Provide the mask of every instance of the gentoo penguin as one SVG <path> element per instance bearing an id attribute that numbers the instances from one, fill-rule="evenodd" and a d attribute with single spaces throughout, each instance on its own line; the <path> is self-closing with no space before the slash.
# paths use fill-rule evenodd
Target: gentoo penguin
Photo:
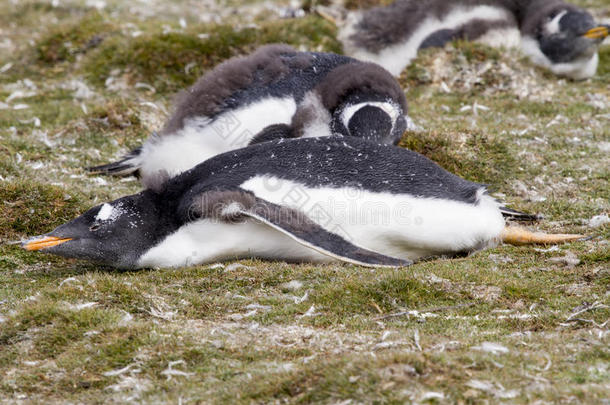
<path id="1" fill-rule="evenodd" d="M 599 61 L 598 46 L 609 34 L 610 26 L 597 24 L 591 15 L 587 11 L 559 0 L 535 0 L 525 3 L 520 20 L 520 28 L 522 36 L 521 47 L 524 53 L 536 64 L 546 68 L 558 75 L 580 80 L 592 77 L 596 72 Z"/>
<path id="2" fill-rule="evenodd" d="M 145 143 L 118 162 L 91 168 L 94 171 L 120 175 L 138 172 L 144 184 L 162 170 L 173 176 L 215 155 L 251 144 L 276 138 L 315 137 L 336 133 L 374 140 L 396 145 L 406 128 L 407 105 L 404 93 L 394 78 L 384 69 L 377 65 L 330 53 L 298 52 L 286 45 L 267 45 L 247 56 L 230 59 L 203 76 L 181 96 L 174 112 L 160 134 L 151 136 Z"/>
<path id="3" fill-rule="evenodd" d="M 396 76 L 416 57 L 419 49 L 441 46 L 450 41 L 458 39 L 473 40 L 497 47 L 521 47 L 534 63 L 549 69 L 556 74 L 582 80 L 595 74 L 599 58 L 597 52 L 598 46 L 608 34 L 608 27 L 596 24 L 591 15 L 582 9 L 559 0 L 460 0 L 456 1 L 434 0 L 398 0 L 388 6 L 350 14 L 339 35 L 347 54 L 360 59 L 378 63 Z"/>
<path id="4" fill-rule="evenodd" d="M 485 186 L 465 180 L 446 171 L 418 153 L 353 137 L 327 137 L 272 140 L 218 155 L 179 175 L 167 180 L 161 179 L 150 189 L 94 207 L 79 217 L 46 234 L 22 243 L 24 248 L 69 257 L 93 260 L 120 268 L 173 267 L 242 258 L 259 258 L 277 260 L 315 262 L 343 261 L 366 266 L 403 266 L 425 257 L 470 253 L 497 244 L 503 238 L 512 242 L 529 241 L 513 231 L 506 231 L 503 215 L 530 218 L 527 214 L 511 211 L 486 193 Z M 578 239 L 578 235 L 546 236 L 532 241 L 554 242 Z"/>

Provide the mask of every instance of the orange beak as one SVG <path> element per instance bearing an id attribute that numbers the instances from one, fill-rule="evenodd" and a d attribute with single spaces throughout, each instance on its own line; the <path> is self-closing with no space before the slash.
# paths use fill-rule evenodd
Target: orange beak
<path id="1" fill-rule="evenodd" d="M 29 251 L 35 251 L 55 246 L 71 240 L 73 238 L 60 238 L 51 236 L 47 236 L 39 239 L 32 240 L 24 244 L 23 248 Z"/>
<path id="2" fill-rule="evenodd" d="M 609 30 L 608 26 L 599 26 L 594 28 L 593 28 L 586 32 L 583 36 L 584 37 L 591 39 L 602 39 L 606 38 L 609 34 Z"/>

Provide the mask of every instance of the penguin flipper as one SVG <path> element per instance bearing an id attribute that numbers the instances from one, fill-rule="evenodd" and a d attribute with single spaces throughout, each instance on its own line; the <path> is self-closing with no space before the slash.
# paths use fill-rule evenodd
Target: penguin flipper
<path id="1" fill-rule="evenodd" d="M 294 137 L 290 126 L 286 124 L 275 124 L 267 126 L 263 129 L 253 137 L 249 143 L 249 145 L 260 143 L 283 138 L 290 138 Z"/>
<path id="2" fill-rule="evenodd" d="M 209 216 L 228 221 L 236 221 L 246 217 L 254 219 L 288 236 L 300 244 L 327 256 L 346 262 L 361 266 L 372 267 L 399 267 L 411 265 L 412 261 L 391 257 L 356 246 L 338 234 L 329 231 L 314 222 L 304 213 L 295 209 L 278 205 L 257 197 L 253 194 L 241 189 L 236 190 L 208 191 L 195 196 L 185 208 L 189 215 L 198 218 Z"/>
<path id="3" fill-rule="evenodd" d="M 137 161 L 141 153 L 142 148 L 138 147 L 131 151 L 121 160 L 102 165 L 89 167 L 87 169 L 90 173 L 118 176 L 126 176 L 134 174 L 137 174 L 140 167 Z"/>
<path id="4" fill-rule="evenodd" d="M 326 230 L 309 219 L 305 214 L 293 209 L 279 206 L 257 198 L 257 205 L 250 210 L 243 210 L 242 214 L 257 220 L 285 234 L 297 242 L 318 252 L 342 261 L 361 266 L 372 267 L 398 267 L 412 265 L 411 261 L 390 257 L 356 246 L 337 234 Z"/>
<path id="5" fill-rule="evenodd" d="M 442 47 L 446 44 L 451 41 L 459 38 L 457 30 L 453 29 L 442 29 L 434 32 L 424 39 L 424 41 L 420 44 L 419 49 L 422 49 L 434 47 Z"/>

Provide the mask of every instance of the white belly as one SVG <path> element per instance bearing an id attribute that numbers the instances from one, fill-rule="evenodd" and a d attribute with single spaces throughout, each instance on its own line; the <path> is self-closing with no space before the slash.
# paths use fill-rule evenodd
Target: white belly
<path id="1" fill-rule="evenodd" d="M 252 178 L 241 185 L 243 189 L 251 191 L 258 197 L 279 205 L 288 206 L 306 213 L 309 218 L 327 231 L 340 235 L 355 245 L 389 256 L 411 260 L 437 255 L 478 250 L 498 243 L 505 224 L 496 201 L 485 195 L 480 195 L 478 204 L 474 205 L 455 201 L 371 192 L 350 188 L 309 188 L 297 183 L 267 176 Z M 138 267 L 169 267 L 186 266 L 238 258 L 257 258 L 311 262 L 333 262 L 333 259 L 300 244 L 288 236 L 264 224 L 252 219 L 233 224 L 211 219 L 203 219 L 185 226 L 167 237 L 143 255 L 138 263 Z"/>
<path id="2" fill-rule="evenodd" d="M 300 244 L 289 237 L 255 220 L 249 219 L 241 223 L 232 224 L 210 219 L 204 219 L 185 226 L 167 237 L 156 246 L 152 248 L 141 257 L 137 266 L 141 268 L 148 267 L 158 268 L 171 267 L 180 267 L 240 258 L 256 258 L 302 262 L 326 263 L 336 261 L 330 257 L 321 254 Z"/>
<path id="3" fill-rule="evenodd" d="M 440 20 L 435 17 L 429 17 L 420 23 L 414 32 L 402 42 L 386 47 L 376 54 L 362 49 L 356 49 L 352 46 L 352 50 L 351 56 L 363 60 L 374 62 L 379 64 L 389 71 L 393 75 L 398 76 L 407 65 L 416 57 L 420 46 L 426 38 L 435 32 L 446 29 L 455 29 L 475 19 L 496 20 L 511 18 L 507 10 L 501 8 L 485 5 L 482 5 L 468 8 L 460 7 L 455 8 Z M 354 32 L 353 28 L 348 28 L 343 35 L 344 37 Z M 348 45 L 347 49 L 351 49 Z"/>
<path id="4" fill-rule="evenodd" d="M 309 218 L 328 231 L 339 234 L 355 245 L 389 256 L 412 260 L 430 256 L 477 250 L 498 243 L 505 223 L 496 201 L 487 195 L 480 195 L 478 205 L 447 200 L 370 192 L 353 188 L 309 188 L 297 183 L 270 177 L 254 177 L 240 186 L 245 189 L 268 201 L 298 209 L 307 214 Z"/>
<path id="5" fill-rule="evenodd" d="M 296 110 L 296 102 L 291 98 L 268 98 L 252 104 L 221 114 L 212 121 L 204 117 L 187 120 L 183 128 L 173 133 L 150 139 L 145 143 L 139 157 L 140 173 L 143 179 L 155 175 L 162 170 L 173 176 L 187 170 L 204 161 L 218 154 L 246 146 L 259 131 L 272 124 L 289 124 Z"/>

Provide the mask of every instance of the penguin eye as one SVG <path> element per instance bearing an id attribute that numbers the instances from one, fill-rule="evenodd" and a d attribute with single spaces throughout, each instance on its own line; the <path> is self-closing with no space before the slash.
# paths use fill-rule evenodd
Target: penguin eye
<path id="1" fill-rule="evenodd" d="M 97 231 L 101 226 L 102 225 L 98 223 L 94 223 L 94 224 L 90 226 L 89 230 L 92 231 Z"/>

